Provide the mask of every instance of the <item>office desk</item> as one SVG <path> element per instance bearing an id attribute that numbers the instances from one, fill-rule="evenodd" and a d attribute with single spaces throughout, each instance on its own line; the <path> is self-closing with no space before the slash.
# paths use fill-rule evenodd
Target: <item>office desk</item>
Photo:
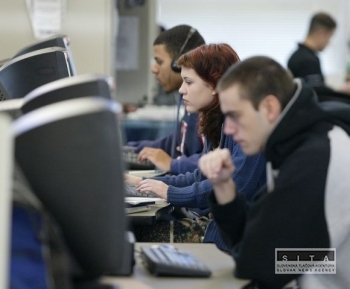
<path id="1" fill-rule="evenodd" d="M 192 253 L 212 270 L 212 276 L 209 278 L 190 278 L 168 277 L 155 277 L 148 273 L 147 269 L 142 265 L 138 253 L 136 256 L 136 263 L 133 276 L 127 277 L 104 277 L 100 282 L 113 285 L 114 284 L 119 285 L 120 289 L 128 289 L 132 288 L 139 289 L 189 289 L 213 289 L 217 288 L 224 289 L 239 289 L 249 282 L 236 279 L 233 275 L 234 262 L 232 257 L 220 251 L 212 244 L 192 244 L 176 243 L 174 247 L 187 250 Z M 141 245 L 151 245 L 151 243 L 136 243 L 136 250 L 139 251 Z"/>
<path id="2" fill-rule="evenodd" d="M 164 203 L 163 205 L 159 205 L 157 204 L 153 205 L 149 205 L 151 209 L 147 211 L 137 213 L 127 214 L 128 217 L 132 223 L 132 224 L 137 225 L 141 225 L 139 224 L 146 225 L 150 225 L 154 224 L 157 219 L 157 211 L 164 207 L 169 206 L 171 205 L 167 204 Z"/>

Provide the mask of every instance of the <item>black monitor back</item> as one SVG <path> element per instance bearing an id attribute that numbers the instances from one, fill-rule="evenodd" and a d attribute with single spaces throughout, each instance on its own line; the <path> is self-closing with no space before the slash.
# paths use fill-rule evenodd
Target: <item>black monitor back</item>
<path id="1" fill-rule="evenodd" d="M 64 101 L 49 105 L 22 116 L 14 122 L 15 142 L 15 157 L 36 194 L 60 225 L 70 251 L 86 275 L 93 277 L 105 274 L 118 274 L 123 263 L 126 220 L 124 204 L 124 191 L 123 166 L 116 111 L 120 111 L 120 104 L 116 110 L 115 102 L 97 97 L 89 97 Z"/>
<path id="2" fill-rule="evenodd" d="M 76 75 L 76 69 L 72 53 L 70 47 L 70 40 L 68 36 L 66 35 L 54 35 L 54 36 L 38 41 L 27 46 L 23 48 L 15 54 L 13 58 L 23 55 L 27 53 L 42 49 L 53 47 L 60 47 L 66 49 L 68 52 L 68 57 L 69 55 L 68 62 L 69 66 L 71 75 Z"/>
<path id="3" fill-rule="evenodd" d="M 15 58 L 9 61 L 0 68 L 0 101 L 8 99 L 22 98 L 31 91 L 36 88 L 47 83 L 66 77 L 70 77 L 67 59 L 67 50 L 60 48 L 48 48 L 40 50 L 34 51 Z"/>
<path id="4" fill-rule="evenodd" d="M 101 75 L 81 75 L 62 79 L 44 85 L 32 91 L 23 98 L 22 113 L 27 113 L 41 107 L 60 101 L 92 95 L 96 95 L 108 99 L 112 99 L 112 92 L 114 88 L 114 81 L 112 77 Z"/>
<path id="5" fill-rule="evenodd" d="M 350 94 L 339 92 L 327 87 L 323 86 L 324 87 L 314 87 L 314 91 L 316 92 L 318 99 L 320 102 L 329 101 L 333 101 L 345 103 L 350 104 Z"/>

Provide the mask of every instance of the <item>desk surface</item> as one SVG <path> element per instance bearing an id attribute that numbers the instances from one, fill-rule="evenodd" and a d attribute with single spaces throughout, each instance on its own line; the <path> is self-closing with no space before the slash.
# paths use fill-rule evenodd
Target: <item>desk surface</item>
<path id="1" fill-rule="evenodd" d="M 136 252 L 136 264 L 133 275 L 129 277 L 104 277 L 101 282 L 108 284 L 115 284 L 119 285 L 120 289 L 136 288 L 139 289 L 179 289 L 183 288 L 189 289 L 194 288 L 199 289 L 212 289 L 218 288 L 223 289 L 227 288 L 234 289 L 239 289 L 249 282 L 237 279 L 233 275 L 234 263 L 232 257 L 220 251 L 212 244 L 193 244 L 175 243 L 174 246 L 180 249 L 187 250 L 192 253 L 212 270 L 212 276 L 209 278 L 191 278 L 155 277 L 150 274 L 142 264 L 139 256 Z M 138 253 L 140 249 L 140 246 L 145 245 L 151 245 L 151 243 L 136 243 L 136 249 Z"/>
<path id="2" fill-rule="evenodd" d="M 134 225 L 141 225 L 139 224 L 146 225 L 153 225 L 157 219 L 156 214 L 157 216 L 157 211 L 164 207 L 169 206 L 167 203 L 163 203 L 165 204 L 161 204 L 149 205 L 150 209 L 151 210 L 136 213 L 128 214 L 127 215 L 127 216 Z"/>

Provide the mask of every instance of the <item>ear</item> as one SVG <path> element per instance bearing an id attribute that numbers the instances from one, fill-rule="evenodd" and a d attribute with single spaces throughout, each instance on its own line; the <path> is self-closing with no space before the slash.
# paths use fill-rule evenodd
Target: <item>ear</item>
<path id="1" fill-rule="evenodd" d="M 279 101 L 276 96 L 275 96 L 271 94 L 269 95 L 267 95 L 261 102 L 259 106 L 259 110 L 261 110 L 265 115 L 267 119 L 270 123 L 275 123 L 281 113 L 281 105 Z"/>

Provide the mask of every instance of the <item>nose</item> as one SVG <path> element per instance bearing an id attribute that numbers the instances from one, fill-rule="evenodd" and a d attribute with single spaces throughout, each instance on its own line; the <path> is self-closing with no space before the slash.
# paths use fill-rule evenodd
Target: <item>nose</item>
<path id="1" fill-rule="evenodd" d="M 185 94 L 186 92 L 185 88 L 184 87 L 184 82 L 182 82 L 181 87 L 179 89 L 179 93 L 181 94 Z"/>
<path id="2" fill-rule="evenodd" d="M 236 123 L 232 120 L 230 118 L 226 117 L 225 119 L 224 126 L 224 132 L 225 134 L 233 137 L 237 132 L 237 127 Z"/>
<path id="3" fill-rule="evenodd" d="M 159 70 L 157 63 L 153 63 L 153 65 L 151 67 L 151 72 L 154 74 L 158 74 Z"/>

